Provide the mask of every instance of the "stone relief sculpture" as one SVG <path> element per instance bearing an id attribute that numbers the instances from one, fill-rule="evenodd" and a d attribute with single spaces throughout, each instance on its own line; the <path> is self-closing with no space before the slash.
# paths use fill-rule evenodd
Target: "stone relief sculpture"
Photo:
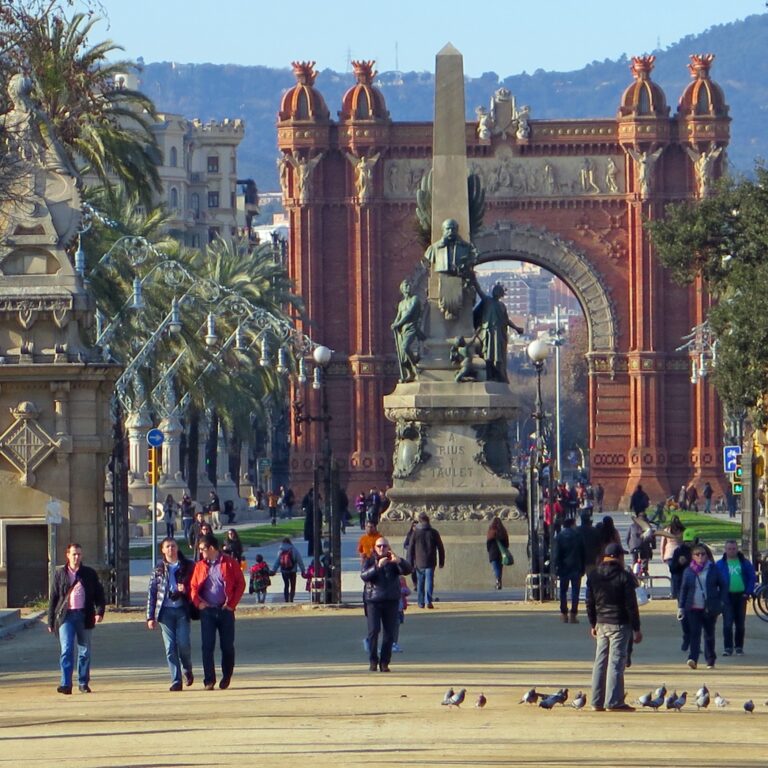
<path id="1" fill-rule="evenodd" d="M 650 195 L 652 190 L 654 169 L 656 163 L 663 152 L 663 146 L 653 151 L 640 151 L 628 146 L 627 151 L 633 159 L 637 167 L 637 175 L 639 191 L 642 198 L 646 198 Z"/>
<path id="2" fill-rule="evenodd" d="M 323 152 L 311 158 L 300 156 L 296 157 L 291 154 L 287 154 L 284 158 L 294 169 L 296 183 L 294 191 L 298 193 L 297 196 L 300 204 L 307 204 L 312 191 L 312 177 L 314 169 L 323 157 Z"/>
<path id="3" fill-rule="evenodd" d="M 608 193 L 618 193 L 617 172 L 617 167 L 613 158 L 609 157 L 606 165 L 605 182 Z"/>
<path id="4" fill-rule="evenodd" d="M 477 130 L 478 138 L 482 141 L 488 141 L 491 137 L 491 130 L 490 123 L 491 117 L 487 110 L 484 107 L 480 106 L 475 109 L 477 117 Z"/>
<path id="5" fill-rule="evenodd" d="M 413 295 L 411 283 L 407 280 L 403 280 L 400 287 L 402 298 L 398 305 L 397 315 L 391 326 L 394 336 L 400 371 L 400 381 L 404 383 L 414 381 L 418 376 L 418 365 L 420 357 L 417 348 L 418 342 L 426 338 L 421 328 L 421 317 L 422 311 L 421 302 L 418 296 Z"/>
<path id="6" fill-rule="evenodd" d="M 696 173 L 697 187 L 697 191 L 699 198 L 706 198 L 711 192 L 711 187 L 715 163 L 722 153 L 723 147 L 716 147 L 714 143 L 710 143 L 710 149 L 700 153 L 692 147 L 685 146 L 684 149 L 693 162 Z"/>
<path id="7" fill-rule="evenodd" d="M 357 195 L 361 204 L 368 202 L 373 186 L 373 169 L 380 155 L 377 153 L 368 157 L 364 156 L 359 157 L 349 152 L 345 152 L 346 157 L 355 169 L 355 182 Z"/>
<path id="8" fill-rule="evenodd" d="M 420 423 L 411 421 L 399 421 L 396 425 L 396 438 L 393 459 L 393 477 L 400 478 L 406 477 L 413 473 L 418 465 L 429 460 L 429 454 L 423 450 L 426 443 L 426 426 Z"/>
<path id="9" fill-rule="evenodd" d="M 582 160 L 582 165 L 579 172 L 579 179 L 581 190 L 587 193 L 599 193 L 600 189 L 595 180 L 595 175 L 594 166 L 591 160 L 587 156 Z"/>

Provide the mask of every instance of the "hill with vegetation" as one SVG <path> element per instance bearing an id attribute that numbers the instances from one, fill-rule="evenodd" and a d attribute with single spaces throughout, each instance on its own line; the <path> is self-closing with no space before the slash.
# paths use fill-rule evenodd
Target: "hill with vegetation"
<path id="1" fill-rule="evenodd" d="M 282 94 L 296 82 L 289 65 L 282 69 L 254 66 L 198 64 L 146 63 L 141 76 L 141 89 L 153 99 L 159 110 L 202 119 L 244 118 L 246 122 L 246 136 L 239 149 L 240 176 L 254 178 L 261 191 L 279 189 L 276 168 L 276 117 Z M 729 158 L 735 173 L 749 173 L 757 158 L 768 157 L 768 133 L 765 122 L 768 105 L 768 57 L 765 53 L 768 36 L 768 14 L 761 14 L 736 22 L 715 26 L 700 34 L 687 36 L 664 50 L 653 51 L 657 61 L 652 77 L 664 89 L 672 115 L 689 78 L 687 67 L 691 53 L 715 53 L 716 57 L 711 77 L 723 87 L 733 121 Z M 622 92 L 632 80 L 629 70 L 630 57 L 645 52 L 633 50 L 618 60 L 595 61 L 574 72 L 549 72 L 542 70 L 503 77 L 492 71 L 466 81 L 467 119 L 473 119 L 476 105 L 487 106 L 494 91 L 503 85 L 510 89 L 519 104 L 530 104 L 533 118 L 592 118 L 616 115 Z M 430 121 L 433 115 L 434 74 L 425 72 L 381 72 L 377 78 L 393 121 Z M 315 85 L 323 95 L 333 117 L 340 108 L 343 94 L 353 83 L 353 74 L 321 69 Z"/>

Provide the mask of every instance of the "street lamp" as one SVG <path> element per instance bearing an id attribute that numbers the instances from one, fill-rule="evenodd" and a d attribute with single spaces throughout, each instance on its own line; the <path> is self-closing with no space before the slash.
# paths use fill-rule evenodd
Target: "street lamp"
<path id="1" fill-rule="evenodd" d="M 538 593 L 539 599 L 543 599 L 545 592 L 545 581 L 543 575 L 542 551 L 543 547 L 539 539 L 538 525 L 541 519 L 541 492 L 539 487 L 542 471 L 544 448 L 542 424 L 544 417 L 541 392 L 541 377 L 545 362 L 549 354 L 549 346 L 543 339 L 536 339 L 529 344 L 526 351 L 536 371 L 537 381 L 535 409 L 532 415 L 536 424 L 536 438 L 535 449 L 530 455 L 528 484 L 529 562 L 529 583 L 534 595 Z M 550 537 L 552 528 L 550 524 Z"/>
<path id="2" fill-rule="evenodd" d="M 332 603 L 341 603 L 341 522 L 337 496 L 333 479 L 333 459 L 330 438 L 330 423 L 331 417 L 328 406 L 327 389 L 325 379 L 327 368 L 331 361 L 333 351 L 324 345 L 314 347 L 313 356 L 316 366 L 313 373 L 312 388 L 321 394 L 321 415 L 305 414 L 303 403 L 299 400 L 294 401 L 294 418 L 297 436 L 301 436 L 301 423 L 319 422 L 323 423 L 323 434 L 321 467 L 316 467 L 315 488 L 319 485 L 317 471 L 322 470 L 322 480 L 324 513 L 321 514 L 317 490 L 314 495 L 313 514 L 313 553 L 314 573 L 318 575 L 321 564 L 322 536 L 323 519 L 327 521 L 330 527 L 330 558 L 326 569 L 329 589 L 325 590 Z"/>

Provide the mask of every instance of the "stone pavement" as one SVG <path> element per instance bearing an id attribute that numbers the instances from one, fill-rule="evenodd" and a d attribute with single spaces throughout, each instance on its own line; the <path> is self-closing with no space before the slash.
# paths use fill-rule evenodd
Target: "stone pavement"
<path id="1" fill-rule="evenodd" d="M 298 606 L 239 610 L 237 625 L 237 666 L 231 689 L 206 692 L 201 685 L 198 629 L 193 629 L 196 682 L 182 693 L 171 693 L 159 632 L 147 631 L 140 611 L 107 614 L 105 622 L 94 630 L 93 694 L 56 694 L 58 645 L 41 624 L 0 642 L 0 764 L 53 767 L 65 764 L 81 767 L 278 765 L 307 763 L 316 766 L 538 766 L 656 766 L 695 762 L 696 766 L 765 766 L 768 743 L 768 679 L 768 625 L 749 614 L 745 656 L 718 660 L 717 669 L 692 671 L 685 666 L 672 602 L 656 601 L 641 609 L 645 639 L 637 648 L 626 680 L 629 701 L 662 683 L 690 694 L 704 683 L 731 700 L 730 707 L 697 712 L 691 704 L 681 712 L 594 713 L 560 706 L 550 711 L 517 703 L 530 685 L 548 692 L 567 685 L 572 699 L 579 688 L 588 691 L 594 646 L 586 623 L 562 625 L 555 606 L 514 603 L 441 603 L 434 612 L 410 608 L 400 638 L 406 652 L 394 656 L 391 674 L 369 673 L 361 642 L 365 629 L 361 610 Z M 439 704 L 447 687 L 467 687 L 467 701 L 460 710 Z M 740 707 L 747 698 L 755 700 L 755 713 L 747 716 Z M 482 711 L 472 705 L 481 691 L 489 701 Z"/>

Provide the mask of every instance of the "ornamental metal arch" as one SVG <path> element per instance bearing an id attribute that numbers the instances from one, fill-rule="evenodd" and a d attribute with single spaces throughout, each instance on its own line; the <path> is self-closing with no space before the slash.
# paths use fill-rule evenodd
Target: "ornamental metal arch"
<path id="1" fill-rule="evenodd" d="M 576 296 L 583 310 L 587 322 L 589 343 L 588 355 L 604 355 L 612 360 L 617 352 L 618 331 L 616 313 L 608 288 L 598 272 L 583 253 L 575 246 L 544 229 L 501 221 L 490 228 L 483 229 L 472 238 L 478 253 L 478 263 L 509 259 L 521 260 L 541 266 L 564 281 Z"/>

